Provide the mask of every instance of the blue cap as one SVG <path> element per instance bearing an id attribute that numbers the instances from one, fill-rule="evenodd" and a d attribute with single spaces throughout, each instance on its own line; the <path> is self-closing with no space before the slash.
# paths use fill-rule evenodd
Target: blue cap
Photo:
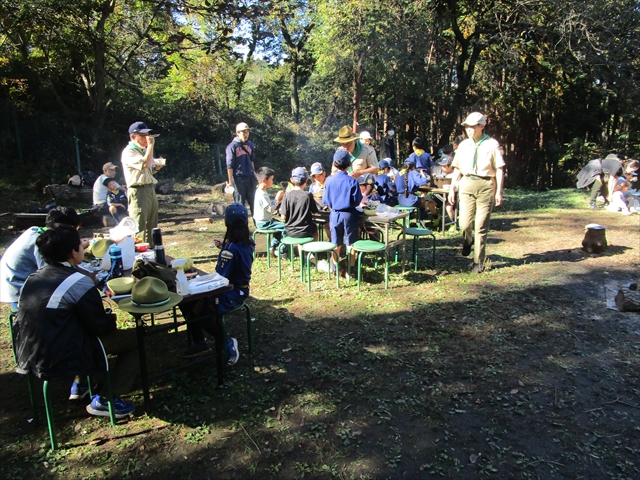
<path id="1" fill-rule="evenodd" d="M 305 168 L 303 167 L 297 167 L 292 170 L 291 174 L 291 178 L 301 179 L 306 179 L 308 178 L 308 174 Z"/>
<path id="2" fill-rule="evenodd" d="M 372 174 L 368 173 L 367 174 L 361 175 L 358 179 L 358 183 L 361 185 L 373 185 L 375 182 L 374 176 Z"/>
<path id="3" fill-rule="evenodd" d="M 315 162 L 317 163 L 312 164 L 310 170 L 311 175 L 316 175 L 320 174 L 325 171 L 323 165 L 319 162 Z"/>
<path id="4" fill-rule="evenodd" d="M 333 164 L 340 169 L 344 169 L 348 168 L 351 164 L 351 154 L 347 150 L 343 148 L 339 148 L 335 153 L 333 157 Z"/>
<path id="5" fill-rule="evenodd" d="M 414 158 L 410 156 L 404 160 L 404 165 L 416 165 L 415 158 Z"/>
<path id="6" fill-rule="evenodd" d="M 245 224 L 249 223 L 248 222 L 248 212 L 246 208 L 242 204 L 238 203 L 232 203 L 226 208 L 225 213 L 225 222 L 229 225 L 233 224 L 240 221 Z"/>
<path id="7" fill-rule="evenodd" d="M 134 122 L 129 128 L 129 134 L 144 133 L 148 133 L 152 131 L 152 130 L 147 127 L 145 123 L 141 122 Z"/>
<path id="8" fill-rule="evenodd" d="M 391 168 L 390 167 L 390 163 L 386 160 L 381 160 L 379 163 L 379 169 Z"/>

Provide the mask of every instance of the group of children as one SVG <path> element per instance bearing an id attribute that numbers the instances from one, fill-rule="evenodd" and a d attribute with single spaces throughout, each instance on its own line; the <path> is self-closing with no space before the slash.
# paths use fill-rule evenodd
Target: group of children
<path id="1" fill-rule="evenodd" d="M 605 206 L 608 211 L 621 213 L 625 215 L 630 215 L 634 213 L 640 213 L 640 201 L 637 196 L 638 183 L 637 182 L 640 163 L 638 160 L 633 160 L 627 165 L 625 169 L 621 169 L 609 178 L 609 192 L 611 192 L 605 200 L 609 203 Z"/>

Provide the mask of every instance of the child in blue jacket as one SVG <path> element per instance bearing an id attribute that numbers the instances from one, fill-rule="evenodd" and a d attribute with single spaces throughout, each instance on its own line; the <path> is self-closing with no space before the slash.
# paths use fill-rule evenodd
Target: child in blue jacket
<path id="1" fill-rule="evenodd" d="M 214 240 L 214 245 L 221 249 L 215 271 L 227 279 L 234 286 L 233 290 L 222 293 L 218 298 L 219 303 L 218 307 L 220 316 L 241 305 L 249 296 L 253 257 L 255 246 L 251 238 L 248 224 L 248 211 L 244 206 L 238 203 L 233 203 L 225 209 L 225 223 L 227 230 L 223 241 Z M 180 307 L 185 318 L 193 314 L 204 318 L 188 324 L 193 343 L 180 357 L 185 358 L 191 358 L 207 354 L 211 352 L 204 338 L 204 331 L 214 336 L 215 331 L 212 315 L 203 315 L 202 306 L 197 304 L 190 309 L 187 303 L 187 308 Z M 238 361 L 239 355 L 238 344 L 236 338 L 228 338 L 226 348 L 228 364 L 233 365 Z M 216 306 L 210 304 L 205 306 L 208 310 Z"/>

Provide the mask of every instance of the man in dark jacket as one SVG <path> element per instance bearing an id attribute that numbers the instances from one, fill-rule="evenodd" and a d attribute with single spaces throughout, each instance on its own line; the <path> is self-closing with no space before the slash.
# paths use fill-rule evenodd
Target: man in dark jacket
<path id="1" fill-rule="evenodd" d="M 19 310 L 14 325 L 17 372 L 24 374 L 31 372 L 39 378 L 93 374 L 106 371 L 108 353 L 117 355 L 117 360 L 110 370 L 114 394 L 126 394 L 132 389 L 139 371 L 139 361 L 135 330 L 116 330 L 115 314 L 104 310 L 100 295 L 90 278 L 76 270 L 75 266 L 83 261 L 84 252 L 77 229 L 66 225 L 58 225 L 40 235 L 36 241 L 40 254 L 46 263 L 44 267 L 28 277 L 23 287 L 19 302 Z M 95 394 L 86 410 L 93 415 L 109 416 L 107 400 Z M 135 405 L 115 397 L 116 417 L 120 418 L 133 412 Z M 84 392 L 76 398 L 85 396 Z"/>
<path id="2" fill-rule="evenodd" d="M 234 202 L 244 205 L 245 201 L 248 202 L 253 216 L 254 201 L 257 184 L 257 179 L 255 174 L 254 157 L 254 144 L 248 140 L 250 132 L 250 128 L 246 123 L 242 122 L 236 126 L 236 136 L 226 149 L 226 161 L 228 177 L 228 186 L 234 187 Z"/>
<path id="3" fill-rule="evenodd" d="M 389 158 L 392 160 L 391 164 L 395 166 L 397 157 L 395 140 L 393 137 L 395 133 L 394 125 L 388 124 L 385 131 L 385 135 L 382 139 L 380 143 L 380 157 L 378 158 L 384 159 Z"/>

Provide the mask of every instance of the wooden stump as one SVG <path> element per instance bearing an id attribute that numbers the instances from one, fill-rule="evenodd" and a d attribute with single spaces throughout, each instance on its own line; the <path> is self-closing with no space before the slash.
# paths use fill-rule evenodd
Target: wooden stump
<path id="1" fill-rule="evenodd" d="M 615 298 L 616 305 L 618 309 L 623 312 L 628 311 L 640 311 L 640 291 L 637 290 L 637 284 L 633 284 L 626 287 L 621 288 Z"/>
<path id="2" fill-rule="evenodd" d="M 606 228 L 602 226 L 594 224 L 586 225 L 586 230 L 582 245 L 584 250 L 590 253 L 600 253 L 606 249 L 607 245 L 606 232 Z"/>

